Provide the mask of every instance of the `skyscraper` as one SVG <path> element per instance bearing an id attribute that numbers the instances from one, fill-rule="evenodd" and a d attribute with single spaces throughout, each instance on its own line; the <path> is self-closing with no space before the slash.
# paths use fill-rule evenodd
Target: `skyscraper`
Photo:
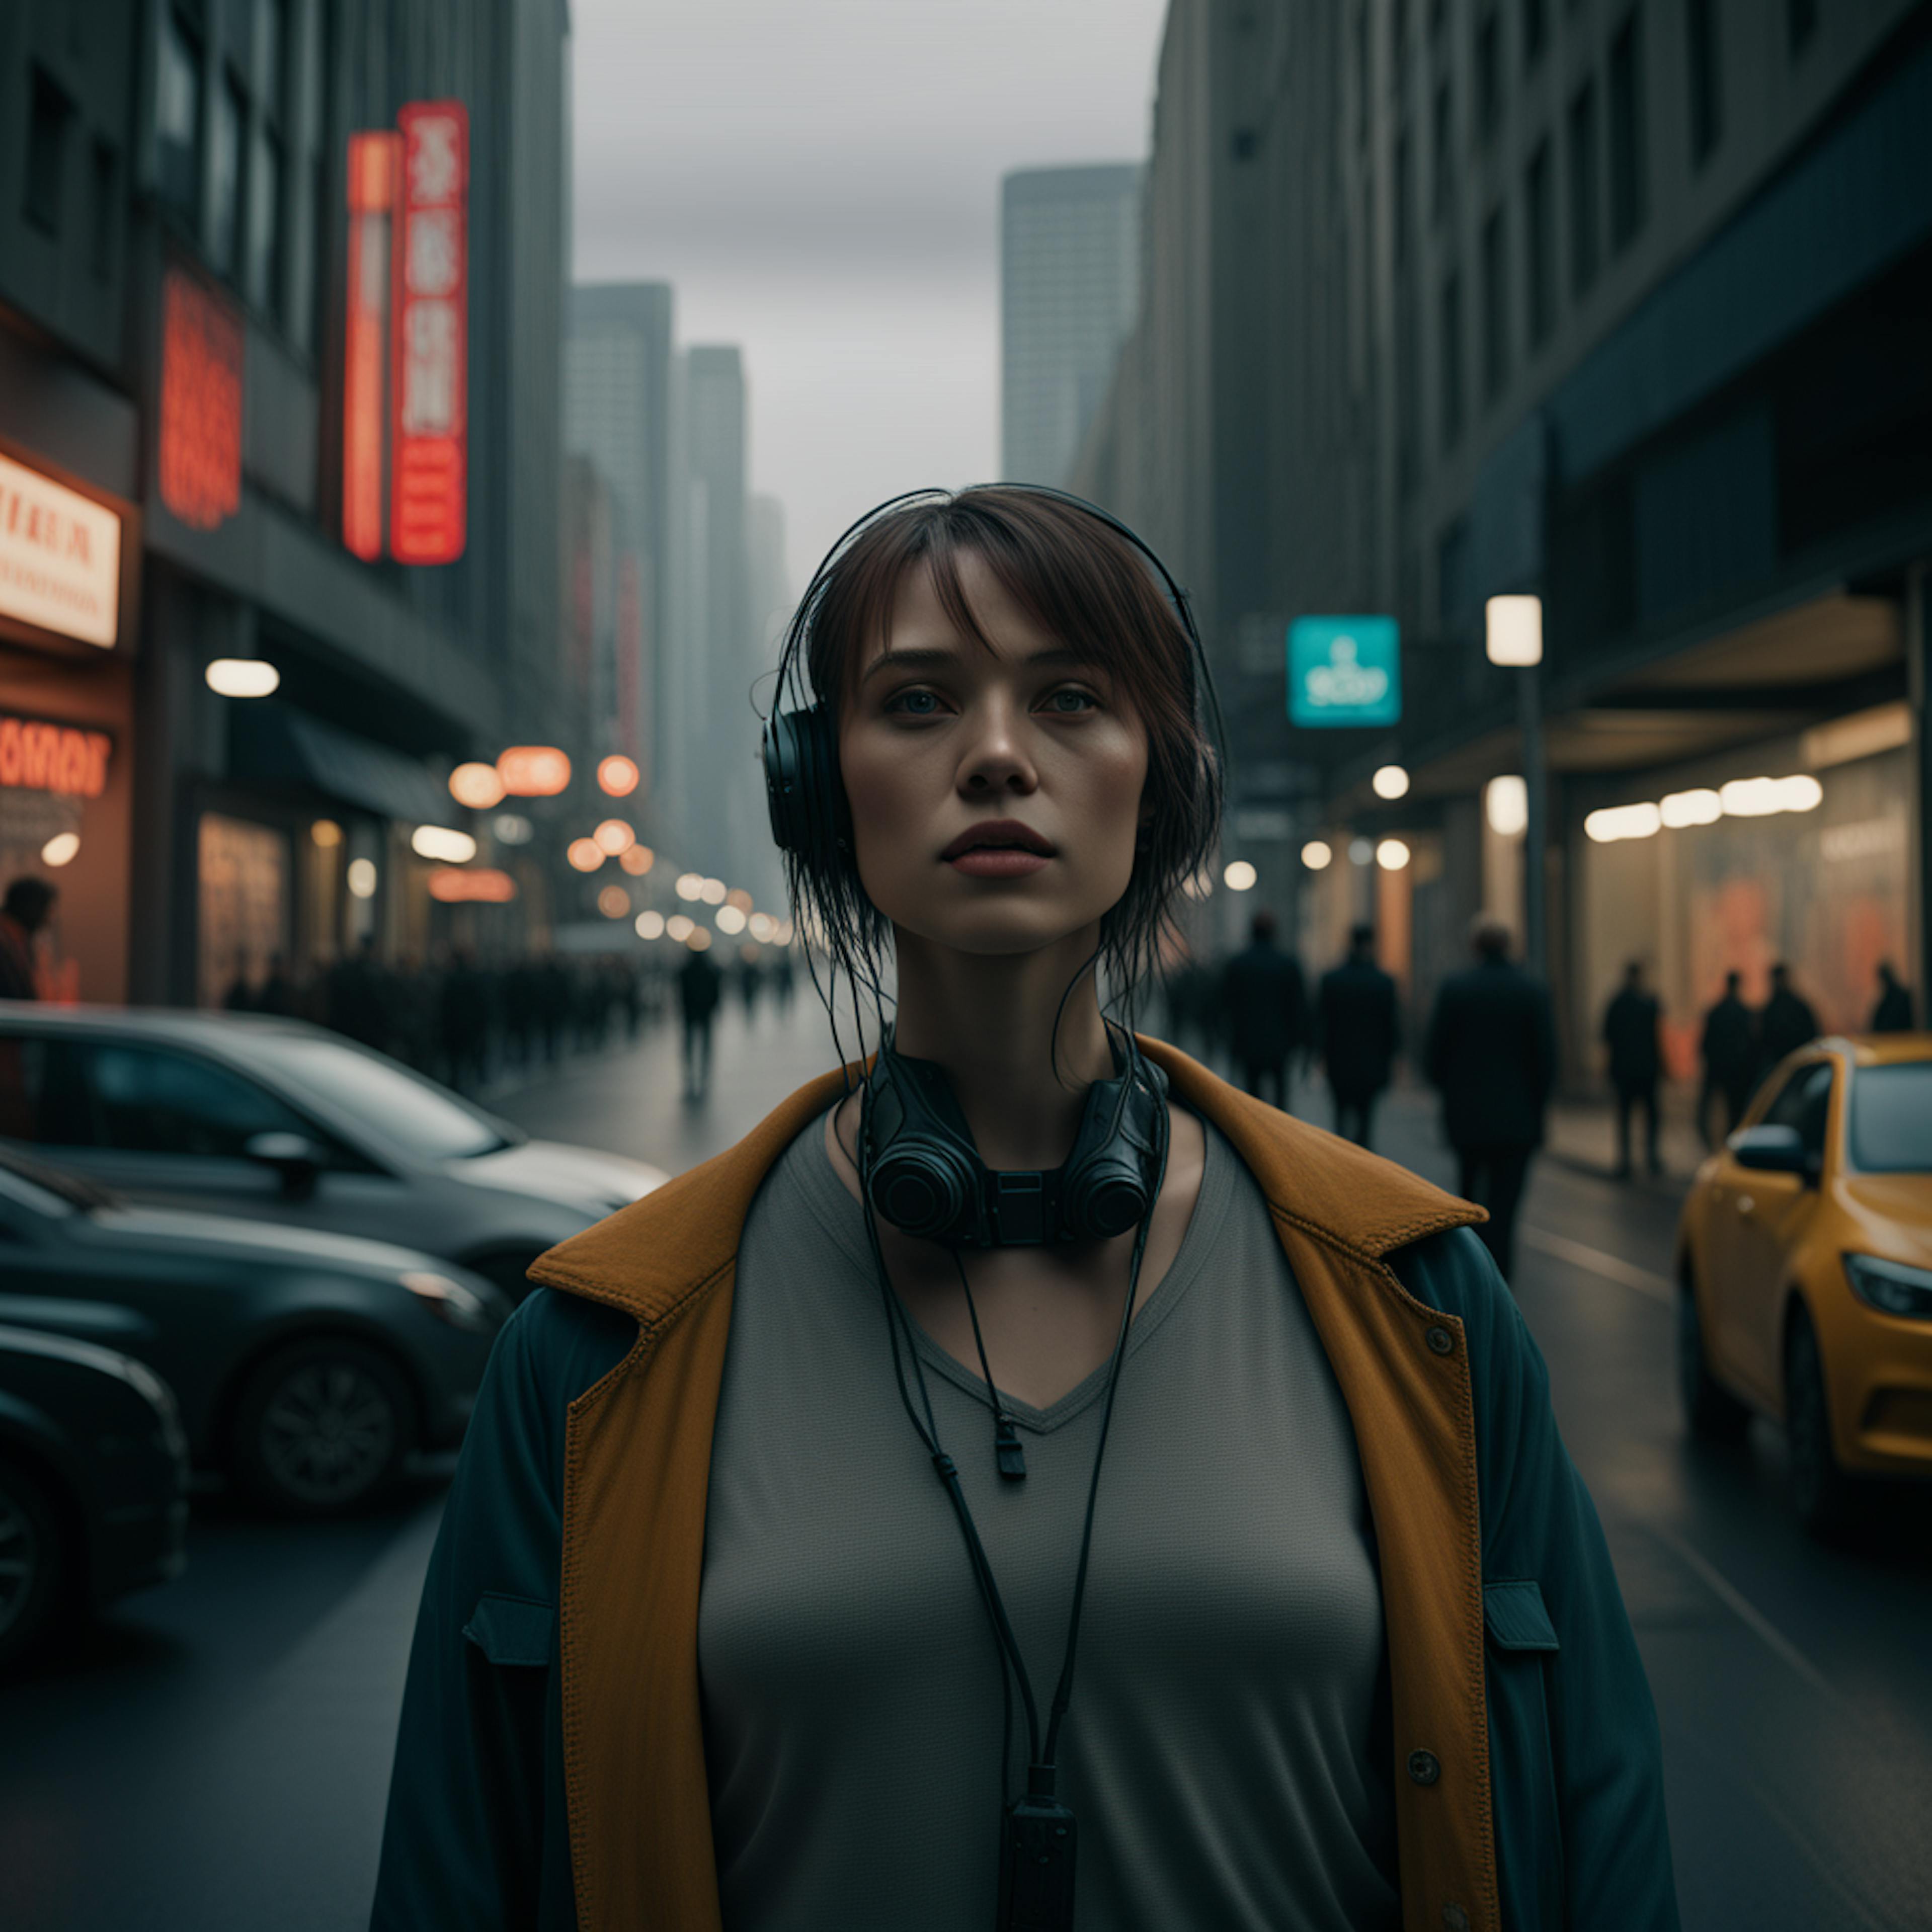
<path id="1" fill-rule="evenodd" d="M 1141 166 L 1132 164 L 1016 170 L 1002 180 L 1002 476 L 1012 480 L 1061 485 L 1109 381 L 1118 348 L 1134 325 L 1138 290 Z"/>

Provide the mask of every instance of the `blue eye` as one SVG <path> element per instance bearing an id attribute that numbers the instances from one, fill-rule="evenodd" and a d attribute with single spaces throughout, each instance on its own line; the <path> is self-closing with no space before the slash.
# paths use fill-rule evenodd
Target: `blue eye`
<path id="1" fill-rule="evenodd" d="M 1088 692 L 1069 686 L 1051 693 L 1047 700 L 1048 707 L 1058 715 L 1067 716 L 1079 715 L 1082 711 L 1097 708 L 1097 701 Z"/>
<path id="2" fill-rule="evenodd" d="M 915 688 L 896 694 L 884 706 L 887 711 L 920 717 L 929 717 L 937 715 L 940 702 L 936 694 L 929 689 Z"/>

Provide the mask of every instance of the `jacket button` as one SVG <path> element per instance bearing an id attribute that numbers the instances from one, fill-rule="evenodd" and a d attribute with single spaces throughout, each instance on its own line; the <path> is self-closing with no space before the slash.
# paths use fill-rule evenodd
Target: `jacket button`
<path id="1" fill-rule="evenodd" d="M 1444 1327 L 1438 1324 L 1431 1326 L 1426 1332 L 1425 1340 L 1429 1348 L 1439 1356 L 1446 1356 L 1454 1352 L 1454 1340 L 1451 1332 Z"/>
<path id="2" fill-rule="evenodd" d="M 1459 1904 L 1451 1902 L 1444 1904 L 1442 1914 L 1442 1923 L 1446 1932 L 1469 1932 L 1470 1921 L 1467 1912 Z"/>
<path id="3" fill-rule="evenodd" d="M 1437 1781 L 1440 1774 L 1439 1761 L 1433 1754 L 1426 1750 L 1417 1750 L 1410 1754 L 1407 1761 L 1407 1769 L 1412 1780 L 1420 1786 L 1432 1786 Z"/>

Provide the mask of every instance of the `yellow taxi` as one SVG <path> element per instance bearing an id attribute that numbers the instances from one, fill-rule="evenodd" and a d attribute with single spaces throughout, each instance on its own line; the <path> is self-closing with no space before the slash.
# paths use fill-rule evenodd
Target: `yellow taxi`
<path id="1" fill-rule="evenodd" d="M 1808 1530 L 1828 1534 L 1852 1514 L 1862 1475 L 1932 1478 L 1932 1033 L 1819 1040 L 1784 1060 L 1762 1085 L 1739 1129 L 1700 1168 L 1684 1208 L 1679 1229 L 1678 1359 L 1681 1394 L 1692 1434 L 1706 1440 L 1741 1435 L 1754 1412 L 1783 1423 L 1787 1436 L 1793 1504 Z"/>

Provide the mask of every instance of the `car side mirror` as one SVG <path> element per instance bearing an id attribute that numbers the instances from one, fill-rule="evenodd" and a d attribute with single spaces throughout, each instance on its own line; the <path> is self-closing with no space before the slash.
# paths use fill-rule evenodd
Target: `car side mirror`
<path id="1" fill-rule="evenodd" d="M 1732 1157 L 1741 1167 L 1756 1171 L 1787 1173 L 1808 1180 L 1816 1178 L 1816 1169 L 1798 1129 L 1786 1125 L 1764 1124 L 1740 1129 L 1728 1137 L 1726 1144 Z"/>
<path id="2" fill-rule="evenodd" d="M 324 1150 L 316 1143 L 299 1134 L 284 1130 L 257 1133 L 245 1142 L 243 1150 L 247 1158 L 277 1172 L 284 1196 L 293 1200 L 303 1200 L 312 1195 L 327 1160 Z"/>

